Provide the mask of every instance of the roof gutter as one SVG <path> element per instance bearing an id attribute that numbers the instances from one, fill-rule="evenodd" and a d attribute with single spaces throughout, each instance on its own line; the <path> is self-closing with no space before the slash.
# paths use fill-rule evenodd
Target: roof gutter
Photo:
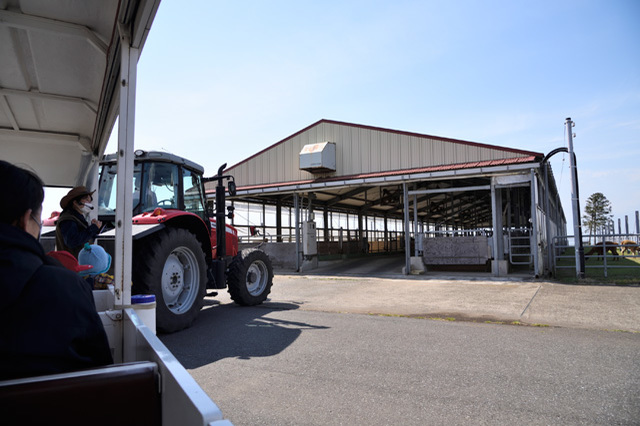
<path id="1" fill-rule="evenodd" d="M 350 186 L 355 186 L 369 184 L 388 184 L 426 180 L 432 180 L 446 178 L 464 178 L 489 174 L 500 174 L 527 171 L 541 167 L 539 163 L 521 163 L 506 165 L 430 172 L 418 173 L 414 174 L 410 173 L 388 176 L 337 180 L 320 182 L 312 181 L 300 182 L 292 184 L 286 183 L 247 188 L 238 187 L 237 192 L 237 197 L 241 197 L 253 195 L 279 194 L 311 191 L 326 188 L 332 188 Z M 207 191 L 207 193 L 212 193 L 216 191 Z"/>

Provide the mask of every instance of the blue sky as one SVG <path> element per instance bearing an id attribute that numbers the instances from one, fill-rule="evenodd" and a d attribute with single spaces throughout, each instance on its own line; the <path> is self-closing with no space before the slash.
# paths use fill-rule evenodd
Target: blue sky
<path id="1" fill-rule="evenodd" d="M 136 148 L 163 149 L 199 162 L 211 176 L 222 163 L 234 164 L 323 118 L 523 149 L 544 153 L 566 145 L 564 119 L 569 116 L 576 122 L 574 145 L 579 167 L 581 208 L 590 194 L 601 191 L 611 201 L 615 220 L 628 214 L 632 233 L 635 229 L 635 211 L 640 209 L 640 0 L 527 1 L 457 0 L 447 1 L 219 1 L 162 1 L 139 63 L 136 129 Z M 569 162 L 567 155 L 559 154 L 551 160 L 572 235 Z"/>

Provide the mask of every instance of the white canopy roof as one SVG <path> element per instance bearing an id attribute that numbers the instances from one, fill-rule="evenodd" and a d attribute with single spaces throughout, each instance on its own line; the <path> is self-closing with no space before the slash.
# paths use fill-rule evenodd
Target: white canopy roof
<path id="1" fill-rule="evenodd" d="M 161 0 L 0 0 L 0 158 L 15 164 L 25 164 L 34 169 L 48 186 L 74 186 L 86 183 L 94 166 L 104 152 L 119 109 L 120 51 L 120 34 L 129 32 L 132 47 L 141 49 Z"/>

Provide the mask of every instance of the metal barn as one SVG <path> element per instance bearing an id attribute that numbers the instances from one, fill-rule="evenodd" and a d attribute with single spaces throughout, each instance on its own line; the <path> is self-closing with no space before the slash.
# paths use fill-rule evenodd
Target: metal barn
<path id="1" fill-rule="evenodd" d="M 382 253 L 405 253 L 405 274 L 423 270 L 442 270 L 491 271 L 494 276 L 505 276 L 511 271 L 528 271 L 535 276 L 548 274 L 552 260 L 548 248 L 553 236 L 566 236 L 566 221 L 550 167 L 543 162 L 544 154 L 492 145 L 323 119 L 227 169 L 225 173 L 234 175 L 238 194 L 232 198 L 235 209 L 233 223 L 246 241 L 263 240 L 277 262 L 299 270 L 315 265 L 318 259 Z M 206 189 L 210 195 L 216 192 L 213 185 Z"/>

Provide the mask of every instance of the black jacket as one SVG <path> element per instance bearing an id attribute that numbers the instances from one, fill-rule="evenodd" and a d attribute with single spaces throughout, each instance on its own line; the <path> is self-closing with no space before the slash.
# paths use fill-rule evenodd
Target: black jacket
<path id="1" fill-rule="evenodd" d="M 87 284 L 76 274 L 64 268 L 55 260 L 46 256 L 42 247 L 37 240 L 24 231 L 16 227 L 0 223 L 0 316 L 0 380 L 64 372 L 109 364 L 113 362 L 106 335 L 100 319 L 96 311 L 92 293 Z"/>
<path id="2" fill-rule="evenodd" d="M 56 249 L 70 252 L 77 258 L 85 243 L 93 244 L 93 239 L 99 234 L 100 230 L 95 224 L 89 224 L 83 216 L 75 210 L 70 208 L 63 211 L 56 222 Z"/>

